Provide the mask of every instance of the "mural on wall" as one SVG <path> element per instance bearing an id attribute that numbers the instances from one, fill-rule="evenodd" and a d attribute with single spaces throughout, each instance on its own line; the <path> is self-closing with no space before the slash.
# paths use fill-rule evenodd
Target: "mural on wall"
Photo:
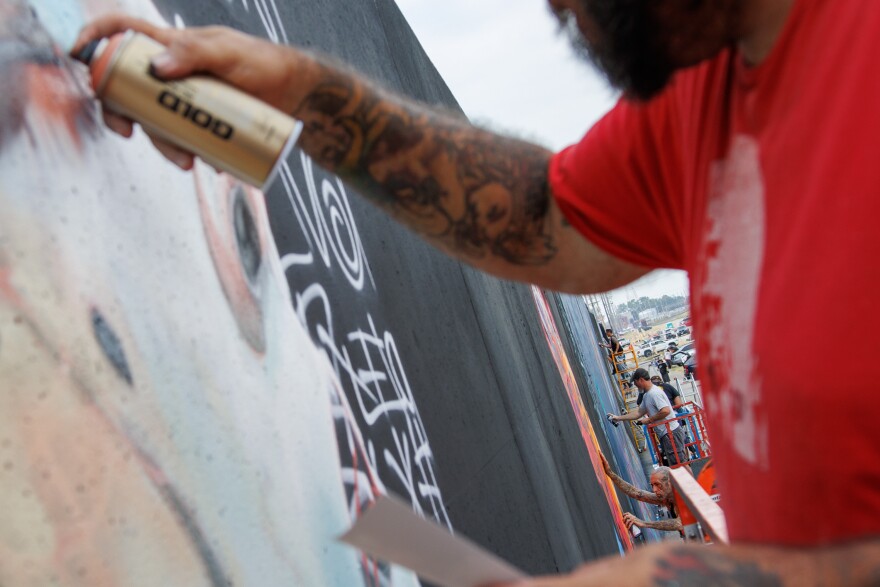
<path id="1" fill-rule="evenodd" d="M 535 314 L 529 289 L 478 276 L 436 253 L 363 202 L 339 180 L 296 151 L 283 166 L 278 180 L 265 196 L 203 165 L 185 174 L 162 159 L 142 134 L 126 142 L 104 129 L 90 100 L 84 69 L 62 55 L 84 21 L 110 8 L 183 27 L 219 22 L 280 42 L 325 48 L 385 82 L 414 87 L 436 103 L 455 104 L 390 0 L 362 3 L 253 0 L 0 0 L 0 274 L 0 498 L 13 515 L 0 525 L 0 584 L 410 585 L 418 582 L 409 572 L 372 561 L 334 540 L 377 495 L 388 491 L 410 501 L 414 510 L 446 526 L 467 524 L 470 535 L 532 573 L 567 569 L 590 557 L 620 551 L 619 504 L 596 468 L 582 413 L 572 413 L 553 361 L 561 347 L 549 314 Z M 573 511 L 591 523 L 572 525 Z"/>
<path id="2" fill-rule="evenodd" d="M 564 387 L 577 420 L 584 444 L 588 451 L 594 472 L 599 480 L 608 500 L 613 506 L 614 517 L 621 553 L 634 547 L 631 538 L 622 518 L 623 512 L 612 482 L 605 474 L 598 455 L 600 450 L 595 430 L 591 423 L 582 399 L 582 395 L 561 339 L 560 334 L 543 291 L 534 285 L 530 287 L 545 337 L 553 355 L 554 361 L 563 381 Z"/>
<path id="3" fill-rule="evenodd" d="M 599 346 L 599 325 L 589 311 L 584 297 L 564 294 L 553 294 L 552 299 L 556 307 L 561 329 L 568 333 L 573 340 L 572 366 L 578 367 L 583 374 L 588 393 L 581 393 L 580 397 L 587 399 L 600 416 L 619 410 L 620 392 L 610 376 L 606 351 Z M 623 478 L 637 480 L 644 478 L 643 465 L 633 449 L 633 441 L 628 427 L 614 427 L 603 416 L 600 420 L 605 437 L 609 440 L 610 453 L 606 454 L 615 469 Z M 635 500 L 629 500 L 631 510 L 643 519 L 648 519 L 657 514 L 653 507 Z M 662 532 L 646 528 L 642 530 L 648 540 L 662 540 Z M 646 479 L 641 486 L 647 488 Z"/>
<path id="4" fill-rule="evenodd" d="M 240 584 L 347 585 L 418 584 L 409 572 L 375 563 L 334 540 L 383 486 L 330 362 L 314 345 L 295 315 L 260 193 L 200 164 L 193 174 L 180 173 L 161 158 L 142 135 L 128 142 L 104 130 L 86 90 L 85 73 L 64 56 L 27 2 L 0 0 L 0 69 L 4 77 L 0 110 L 0 500 L 4 505 L 0 536 L 0 585 L 221 585 Z M 156 20 L 158 15 L 147 2 L 126 2 L 125 10 Z M 86 16 L 102 2 L 85 2 L 79 7 Z"/>

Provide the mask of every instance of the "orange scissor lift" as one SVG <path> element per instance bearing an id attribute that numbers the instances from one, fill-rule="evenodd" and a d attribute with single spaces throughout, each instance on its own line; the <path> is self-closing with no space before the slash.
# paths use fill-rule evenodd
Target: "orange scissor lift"
<path id="1" fill-rule="evenodd" d="M 700 406 L 692 402 L 687 402 L 680 405 L 679 409 L 685 408 L 686 412 L 668 420 L 664 420 L 648 425 L 648 431 L 654 455 L 660 456 L 660 444 L 655 430 L 659 427 L 665 428 L 667 434 L 671 434 L 670 426 L 672 422 L 676 422 L 685 428 L 687 439 L 683 448 L 686 460 L 680 462 L 676 453 L 675 458 L 676 462 L 667 464 L 671 468 L 678 468 L 711 456 L 711 447 L 707 430 L 704 421 L 704 412 Z"/>

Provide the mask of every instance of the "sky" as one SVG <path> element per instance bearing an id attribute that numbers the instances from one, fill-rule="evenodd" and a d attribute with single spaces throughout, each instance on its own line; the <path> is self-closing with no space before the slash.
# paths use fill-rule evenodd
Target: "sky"
<path id="1" fill-rule="evenodd" d="M 470 119 L 475 123 L 558 150 L 574 142 L 614 104 L 617 95 L 590 65 L 575 54 L 543 0 L 397 0 L 398 5 L 430 58 Z M 615 305 L 640 296 L 680 295 L 688 290 L 687 274 L 680 271 L 655 271 L 631 285 L 614 292 L 612 297 Z"/>

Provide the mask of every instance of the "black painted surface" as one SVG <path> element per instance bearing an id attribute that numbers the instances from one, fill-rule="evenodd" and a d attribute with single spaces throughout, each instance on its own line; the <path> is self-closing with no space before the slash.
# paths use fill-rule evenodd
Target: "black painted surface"
<path id="1" fill-rule="evenodd" d="M 610 510 L 592 469 L 581 434 L 539 324 L 528 287 L 502 282 L 478 273 L 438 253 L 361 200 L 352 189 L 346 192 L 375 285 L 355 289 L 337 267 L 316 262 L 294 267 L 287 273 L 293 301 L 317 283 L 327 295 L 328 305 L 309 306 L 305 316 L 311 334 L 322 347 L 358 351 L 346 335 L 373 326 L 392 335 L 433 452 L 433 464 L 446 512 L 456 532 L 470 537 L 532 574 L 569 570 L 583 560 L 618 552 Z M 416 98 L 457 110 L 455 101 L 391 0 L 368 2 L 311 2 L 296 0 L 277 6 L 288 42 L 332 53 L 371 77 Z M 267 29 L 253 6 L 247 11 L 238 4 L 199 1 L 157 0 L 156 4 L 170 22 L 177 14 L 189 25 L 221 23 L 264 37 Z M 289 191 L 276 184 L 266 196 L 279 253 L 316 254 L 315 243 L 303 230 Z M 413 422 L 391 412 L 371 425 L 357 414 L 362 431 L 380 460 L 384 448 L 395 447 L 395 432 L 411 427 Z M 290 157 L 293 181 L 302 191 L 309 183 L 297 152 Z M 407 494 L 392 470 L 378 462 L 379 473 L 391 492 Z M 316 169 L 314 185 L 318 194 L 323 180 L 336 187 L 335 178 Z M 341 379 L 353 407 L 360 399 L 342 373 Z M 320 340 L 319 328 L 328 329 L 334 343 Z M 430 514 L 431 498 L 419 499 L 420 505 Z M 367 358 L 359 357 L 359 368 L 366 369 Z"/>

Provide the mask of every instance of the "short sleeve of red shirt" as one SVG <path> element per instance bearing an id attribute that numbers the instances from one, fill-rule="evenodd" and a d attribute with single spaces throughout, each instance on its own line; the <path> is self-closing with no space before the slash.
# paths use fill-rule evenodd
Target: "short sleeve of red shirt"
<path id="1" fill-rule="evenodd" d="M 647 103 L 634 103 L 622 100 L 578 142 L 553 156 L 549 170 L 550 185 L 558 205 L 569 222 L 593 244 L 620 259 L 651 268 L 685 268 L 683 227 L 677 212 L 682 194 L 680 141 L 675 130 L 678 115 L 669 90 Z"/>

